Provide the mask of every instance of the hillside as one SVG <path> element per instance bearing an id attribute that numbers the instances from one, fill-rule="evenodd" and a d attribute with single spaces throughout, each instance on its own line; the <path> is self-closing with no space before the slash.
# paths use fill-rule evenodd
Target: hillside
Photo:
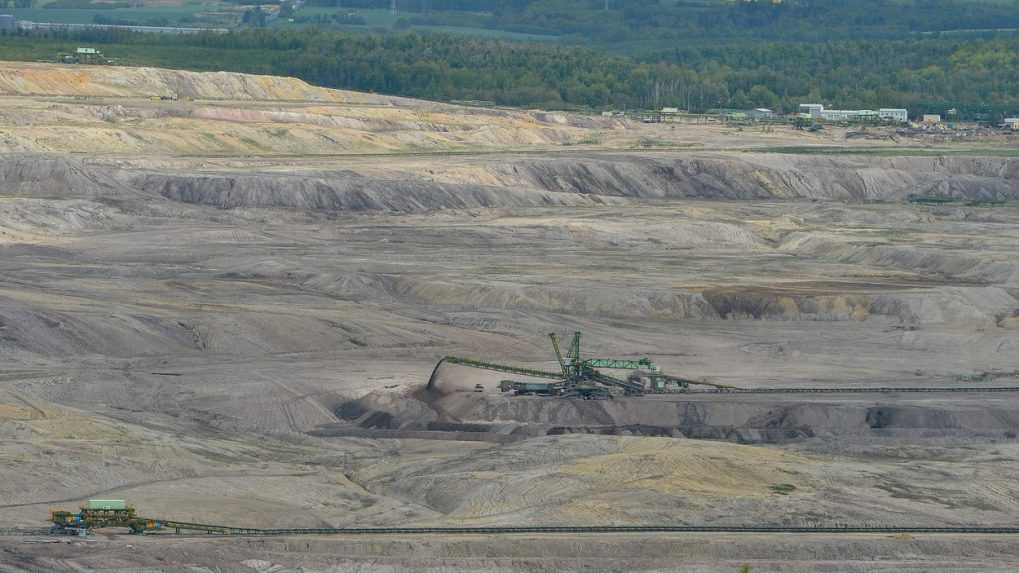
<path id="1" fill-rule="evenodd" d="M 0 96 L 62 96 L 197 99 L 308 101 L 337 103 L 388 104 L 393 99 L 353 92 L 328 89 L 312 86 L 300 79 L 274 76 L 262 76 L 224 72 L 210 72 L 202 73 L 154 68 L 129 68 L 106 66 L 64 66 L 44 64 L 0 62 Z"/>

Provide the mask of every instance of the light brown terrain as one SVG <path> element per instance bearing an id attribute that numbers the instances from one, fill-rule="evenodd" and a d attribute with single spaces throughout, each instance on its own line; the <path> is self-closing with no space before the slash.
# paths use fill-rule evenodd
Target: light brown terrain
<path id="1" fill-rule="evenodd" d="M 780 524 L 1019 525 L 1018 394 L 678 395 L 588 401 L 503 395 L 494 386 L 507 376 L 444 365 L 426 385 L 439 357 L 455 355 L 554 369 L 547 333 L 581 331 L 590 356 L 651 357 L 666 373 L 740 387 L 1019 387 L 1019 165 L 1005 139 L 948 146 L 851 137 L 838 128 L 811 135 L 784 128 L 735 128 L 714 124 L 647 124 L 575 114 L 472 108 L 315 88 L 297 80 L 155 70 L 4 63 L 0 73 L 0 527 L 44 527 L 50 508 L 72 508 L 88 497 L 126 498 L 148 517 L 252 527 L 318 527 L 419 525 Z M 85 542 L 35 544 L 0 536 L 0 572 L 100 571 L 281 572 L 394 571 L 726 571 L 1014 571 L 1019 565 L 1016 537 L 717 535 L 216 539 L 133 537 L 108 530 Z M 949 196 L 960 200 L 940 207 L 910 204 L 910 194 Z M 840 153 L 811 154 L 810 146 L 845 147 Z"/>

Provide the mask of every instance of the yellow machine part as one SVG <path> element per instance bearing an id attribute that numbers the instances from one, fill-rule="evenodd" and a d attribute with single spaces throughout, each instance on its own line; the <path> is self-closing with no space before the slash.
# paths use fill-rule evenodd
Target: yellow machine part
<path id="1" fill-rule="evenodd" d="M 75 514 L 61 510 L 53 510 L 51 513 L 51 522 L 55 524 L 64 525 L 70 525 L 75 523 L 76 518 Z"/>

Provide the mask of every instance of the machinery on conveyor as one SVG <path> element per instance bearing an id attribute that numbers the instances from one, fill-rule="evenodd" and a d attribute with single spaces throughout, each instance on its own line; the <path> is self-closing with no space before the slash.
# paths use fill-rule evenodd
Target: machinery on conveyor
<path id="1" fill-rule="evenodd" d="M 51 511 L 51 523 L 50 534 L 87 536 L 94 528 L 111 527 L 128 527 L 134 530 L 137 522 L 142 521 L 135 515 L 135 509 L 129 506 L 122 500 L 109 500 L 93 499 L 86 502 L 76 513 L 62 510 Z"/>
<path id="2" fill-rule="evenodd" d="M 105 500 L 93 499 L 86 502 L 76 513 L 62 510 L 51 511 L 51 520 L 50 534 L 63 535 L 87 536 L 95 529 L 117 527 L 129 529 L 133 534 L 141 534 L 165 531 L 180 534 L 184 532 L 232 535 L 244 535 L 255 534 L 261 530 L 147 518 L 137 516 L 135 508 L 126 504 L 124 500 Z"/>
<path id="3" fill-rule="evenodd" d="M 649 393 L 682 392 L 692 384 L 698 384 L 721 388 L 722 386 L 666 375 L 648 358 L 628 359 L 604 358 L 581 358 L 581 332 L 575 332 L 564 354 L 558 336 L 554 333 L 549 334 L 556 359 L 560 367 L 559 372 L 525 368 L 454 356 L 443 357 L 435 367 L 435 371 L 445 363 L 548 380 L 548 382 L 529 382 L 506 380 L 500 382 L 499 389 L 504 392 L 513 392 L 517 395 L 531 395 L 593 399 L 611 398 L 613 394 L 637 396 Z M 628 370 L 634 372 L 626 380 L 603 373 L 601 369 Z"/>

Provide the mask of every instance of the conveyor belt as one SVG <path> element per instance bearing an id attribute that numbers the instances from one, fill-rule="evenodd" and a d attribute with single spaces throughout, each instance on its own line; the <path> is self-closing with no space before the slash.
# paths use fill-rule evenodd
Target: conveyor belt
<path id="1" fill-rule="evenodd" d="M 1019 527 L 969 527 L 965 526 L 937 527 L 888 526 L 884 527 L 854 526 L 850 525 L 822 527 L 796 526 L 726 526 L 682 525 L 612 526 L 530 526 L 508 527 L 401 527 L 379 528 L 321 528 L 255 529 L 196 524 L 180 524 L 179 532 L 201 532 L 218 535 L 239 536 L 339 535 L 473 535 L 552 534 L 609 534 L 666 533 L 811 534 L 962 534 L 1019 535 Z"/>
<path id="2" fill-rule="evenodd" d="M 526 376 L 549 379 L 561 380 L 563 377 L 561 373 L 541 370 L 517 367 L 486 362 L 466 358 L 450 356 L 446 356 L 439 361 L 435 368 L 435 372 L 444 363 L 448 363 L 455 364 L 493 371 Z"/>
<path id="3" fill-rule="evenodd" d="M 827 526 L 733 525 L 618 525 L 584 526 L 552 525 L 457 527 L 355 527 L 333 528 L 253 528 L 184 522 L 146 518 L 139 518 L 132 527 L 136 533 L 167 535 L 269 536 L 316 535 L 503 535 L 526 534 L 627 534 L 652 533 L 780 534 L 952 534 L 1019 535 L 1019 526 L 953 526 L 935 527 L 894 525 L 890 526 L 879 526 L 843 524 Z M 39 528 L 0 528 L 0 535 L 45 536 L 54 534 L 52 530 Z"/>
<path id="4" fill-rule="evenodd" d="M 671 394 L 778 394 L 795 393 L 806 394 L 873 393 L 988 393 L 1019 392 L 1019 386 L 1012 387 L 869 387 L 836 387 L 802 388 L 725 388 L 698 390 L 684 390 L 665 392 Z"/>

